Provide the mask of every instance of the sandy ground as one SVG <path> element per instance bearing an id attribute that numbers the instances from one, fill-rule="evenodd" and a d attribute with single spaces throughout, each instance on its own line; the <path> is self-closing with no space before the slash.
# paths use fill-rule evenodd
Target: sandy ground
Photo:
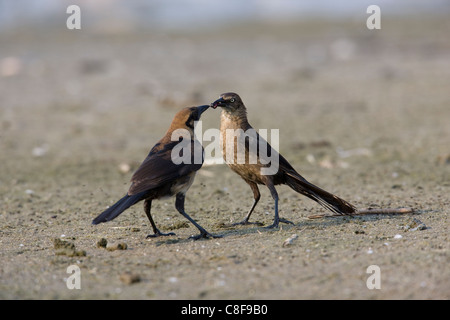
<path id="1" fill-rule="evenodd" d="M 7 299 L 434 299 L 450 298 L 449 238 L 450 168 L 450 44 L 448 40 L 449 20 L 445 18 L 384 20 L 380 31 L 367 30 L 364 21 L 343 22 L 319 21 L 239 26 L 199 33 L 167 33 L 161 31 L 107 34 L 87 30 L 29 31 L 0 35 L 0 148 L 0 298 Z M 224 238 L 195 241 L 186 238 L 198 231 L 176 212 L 173 199 L 155 201 L 152 212 L 160 229 L 173 231 L 176 236 L 145 240 L 151 229 L 140 203 L 112 222 L 92 227 L 90 220 L 125 194 L 131 175 L 153 145 L 164 134 L 175 112 L 185 106 L 209 103 L 228 90 L 238 92 L 248 107 L 250 121 L 255 128 L 280 129 L 280 151 L 300 173 L 312 182 L 361 207 L 414 207 L 418 214 L 309 219 L 308 215 L 325 213 L 321 207 L 284 186 L 279 187 L 281 216 L 295 222 L 271 231 L 254 225 L 229 227 L 230 223 L 243 219 L 253 200 L 249 187 L 224 165 L 203 166 L 187 196 L 186 210 L 200 225 Z M 273 202 L 267 189 L 261 188 L 262 198 L 251 219 L 269 225 L 273 218 Z M 80 267 L 81 289 L 68 289 L 66 282 L 71 264 Z M 367 288 L 368 266 L 379 266 L 381 289 Z M 219 127 L 219 110 L 208 110 L 203 116 L 203 129 Z M 96 245 L 104 237 L 110 246 L 126 242 L 127 250 L 107 250 Z M 55 249 L 54 238 L 73 243 L 76 251 Z M 294 234 L 298 236 L 288 247 L 282 243 Z M 129 171 L 118 168 L 122 163 L 131 167 Z M 416 219 L 424 225 L 416 229 Z"/>

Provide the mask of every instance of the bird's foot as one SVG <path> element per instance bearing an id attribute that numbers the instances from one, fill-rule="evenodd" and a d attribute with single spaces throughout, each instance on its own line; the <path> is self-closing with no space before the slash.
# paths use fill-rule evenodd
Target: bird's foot
<path id="1" fill-rule="evenodd" d="M 294 225 L 294 223 L 293 222 L 283 218 L 280 218 L 279 221 L 280 222 L 287 224 L 291 224 Z"/>
<path id="2" fill-rule="evenodd" d="M 224 236 L 220 235 L 215 235 L 210 233 L 206 231 L 202 232 L 198 235 L 189 237 L 189 239 L 197 240 L 201 239 L 214 238 L 221 238 Z"/>
<path id="3" fill-rule="evenodd" d="M 269 229 L 277 228 L 279 226 L 279 222 L 286 223 L 286 224 L 290 224 L 294 225 L 294 223 L 290 221 L 283 218 L 278 218 L 280 219 L 275 219 L 275 220 L 272 225 L 271 225 L 264 228 Z"/>
<path id="4" fill-rule="evenodd" d="M 258 226 L 262 226 L 263 224 L 260 222 L 249 222 L 249 221 L 244 219 L 243 221 L 231 224 L 233 225 L 231 226 L 244 225 L 248 225 L 253 224 Z"/>
<path id="5" fill-rule="evenodd" d="M 158 230 L 154 234 L 150 234 L 146 236 L 146 239 L 150 238 L 154 238 L 162 236 L 173 236 L 176 234 L 172 232 L 167 233 L 163 233 Z"/>
<path id="6" fill-rule="evenodd" d="M 279 224 L 278 222 L 274 222 L 274 223 L 268 226 L 264 227 L 264 229 L 271 229 L 276 228 L 280 225 Z"/>

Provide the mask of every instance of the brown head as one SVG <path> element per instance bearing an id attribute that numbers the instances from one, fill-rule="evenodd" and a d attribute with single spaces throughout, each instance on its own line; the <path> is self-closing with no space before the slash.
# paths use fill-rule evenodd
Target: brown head
<path id="1" fill-rule="evenodd" d="M 170 126 L 169 131 L 170 132 L 181 128 L 189 130 L 192 134 L 194 131 L 194 122 L 199 121 L 202 114 L 205 111 L 211 106 L 207 105 L 201 105 L 203 106 L 192 107 L 188 107 L 184 108 L 177 113 L 174 117 Z"/>
<path id="2" fill-rule="evenodd" d="M 219 99 L 212 103 L 211 106 L 213 108 L 221 107 L 223 111 L 233 113 L 240 111 L 244 111 L 244 113 L 246 109 L 241 99 L 238 94 L 231 92 L 227 92 L 229 93 L 224 93 L 220 95 Z"/>

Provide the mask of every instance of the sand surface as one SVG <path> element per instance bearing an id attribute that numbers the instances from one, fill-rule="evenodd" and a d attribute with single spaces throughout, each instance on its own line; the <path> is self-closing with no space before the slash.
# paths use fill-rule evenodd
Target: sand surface
<path id="1" fill-rule="evenodd" d="M 417 299 L 448 299 L 450 295 L 449 241 L 450 165 L 450 44 L 448 36 L 450 22 L 445 18 L 383 20 L 382 30 L 368 30 L 363 22 L 318 21 L 238 26 L 198 33 L 170 33 L 159 31 L 107 34 L 88 30 L 36 32 L 30 30 L 0 35 L 0 164 L 0 299 Z M 250 122 L 255 128 L 280 129 L 280 152 L 310 181 L 361 207 L 415 207 L 417 214 L 307 219 L 311 215 L 326 213 L 322 207 L 284 186 L 279 186 L 281 216 L 296 223 L 271 230 L 255 225 L 229 227 L 244 217 L 253 200 L 249 186 L 224 165 L 203 166 L 187 195 L 186 211 L 209 232 L 224 235 L 219 239 L 194 241 L 187 238 L 198 231 L 175 210 L 174 199 L 154 201 L 152 212 L 160 230 L 175 232 L 176 236 L 146 240 L 152 229 L 139 203 L 111 222 L 95 226 L 90 224 L 94 217 L 125 194 L 132 174 L 154 144 L 163 136 L 175 113 L 184 106 L 210 103 L 227 90 L 239 93 L 247 106 Z M 272 224 L 274 204 L 267 189 L 260 188 L 262 197 L 250 220 L 267 225 Z M 81 289 L 67 289 L 68 266 L 80 267 Z M 208 110 L 203 117 L 203 129 L 219 128 L 219 110 Z M 369 289 L 367 267 L 379 266 L 381 289 Z M 127 250 L 108 250 L 96 245 L 103 237 L 111 247 L 125 242 Z M 76 247 L 63 249 L 53 239 L 65 240 Z M 298 235 L 288 246 L 282 246 L 286 239 Z"/>

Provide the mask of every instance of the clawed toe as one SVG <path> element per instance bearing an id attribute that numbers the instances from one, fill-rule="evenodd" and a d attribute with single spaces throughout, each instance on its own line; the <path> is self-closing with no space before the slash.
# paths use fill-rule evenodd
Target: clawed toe
<path id="1" fill-rule="evenodd" d="M 269 229 L 277 228 L 279 226 L 279 222 L 286 223 L 286 224 L 290 224 L 294 225 L 294 223 L 290 221 L 283 218 L 278 218 L 280 219 L 276 219 L 273 223 L 273 224 L 266 227 L 264 228 Z"/>
<path id="2" fill-rule="evenodd" d="M 290 221 L 283 218 L 280 218 L 279 221 L 280 222 L 288 224 L 290 224 L 294 225 L 294 223 Z"/>
<path id="3" fill-rule="evenodd" d="M 254 225 L 260 226 L 264 225 L 260 222 L 250 222 L 246 220 L 243 220 L 243 221 L 231 224 L 233 225 L 231 226 L 244 225 L 249 225 L 253 224 Z"/>
<path id="4" fill-rule="evenodd" d="M 150 238 L 154 238 L 162 236 L 173 236 L 176 234 L 172 232 L 168 233 L 163 233 L 159 231 L 155 232 L 154 234 L 150 234 L 146 236 L 146 239 Z"/>
<path id="5" fill-rule="evenodd" d="M 220 238 L 224 237 L 221 235 L 216 235 L 206 232 L 202 232 L 198 235 L 189 237 L 189 239 L 197 240 L 201 239 L 216 238 Z"/>

